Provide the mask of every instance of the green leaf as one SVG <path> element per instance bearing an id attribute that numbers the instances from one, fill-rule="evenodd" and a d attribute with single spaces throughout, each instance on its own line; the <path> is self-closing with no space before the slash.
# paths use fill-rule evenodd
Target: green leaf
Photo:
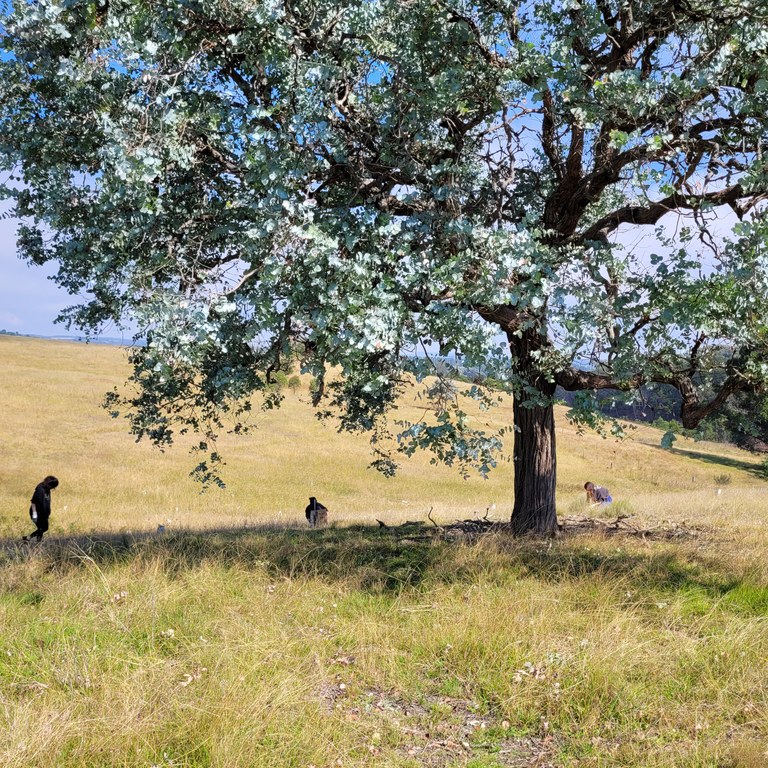
<path id="1" fill-rule="evenodd" d="M 666 431 L 662 437 L 660 443 L 661 447 L 665 449 L 671 449 L 674 443 L 677 439 L 676 435 L 671 431 Z"/>

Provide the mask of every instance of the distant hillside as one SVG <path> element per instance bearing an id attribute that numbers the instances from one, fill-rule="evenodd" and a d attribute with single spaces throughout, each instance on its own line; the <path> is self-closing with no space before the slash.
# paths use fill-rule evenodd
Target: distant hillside
<path id="1" fill-rule="evenodd" d="M 50 336 L 38 337 L 58 341 L 71 341 L 83 343 L 102 344 L 118 346 L 136 346 L 137 342 L 130 338 L 121 337 L 99 336 L 92 337 L 68 335 L 59 335 L 57 336 Z"/>
<path id="2" fill-rule="evenodd" d="M 131 372 L 123 348 L 106 344 L 76 344 L 4 335 L 0 339 L 3 385 L 0 389 L 0 452 L 0 534 L 21 535 L 32 488 L 46 474 L 54 474 L 62 481 L 57 493 L 56 530 L 86 533 L 92 530 L 156 530 L 158 525 L 203 527 L 301 521 L 308 497 L 314 495 L 329 508 L 334 522 L 369 522 L 377 518 L 389 523 L 425 518 L 431 508 L 436 521 L 462 519 L 489 512 L 493 519 L 509 519 L 514 485 L 511 438 L 487 481 L 476 474 L 465 480 L 457 470 L 430 464 L 430 455 L 421 453 L 402 460 L 396 477 L 388 478 L 368 468 L 373 457 L 367 436 L 338 433 L 334 421 L 318 422 L 309 403 L 310 377 L 302 376 L 298 390 L 285 389 L 282 407 L 273 411 L 254 410 L 250 435 L 222 435 L 217 445 L 227 463 L 224 472 L 227 489 L 203 494 L 188 475 L 198 460 L 187 452 L 195 442 L 188 434 L 163 453 L 135 441 L 124 419 L 112 419 L 101 406 L 105 393 L 123 384 Z M 567 407 L 556 406 L 559 514 L 584 513 L 584 482 L 590 480 L 610 487 L 615 499 L 650 517 L 667 519 L 675 508 L 689 519 L 710 508 L 715 489 L 727 475 L 730 489 L 755 490 L 754 508 L 764 508 L 766 487 L 760 473 L 760 459 L 730 446 L 689 440 L 681 434 L 671 451 L 660 449 L 661 429 L 638 425 L 624 441 L 605 439 L 590 431 L 581 434 L 566 420 Z M 512 399 L 503 396 L 497 407 L 481 412 L 472 401 L 465 405 L 474 426 L 493 432 L 512 423 Z M 390 425 L 396 431 L 395 419 L 414 422 L 426 417 L 416 388 L 406 390 Z"/>
<path id="3" fill-rule="evenodd" d="M 658 385 L 654 387 L 643 387 L 633 394 L 633 399 L 629 401 L 625 400 L 623 393 L 615 391 L 605 391 L 596 393 L 596 397 L 601 406 L 601 410 L 607 415 L 617 418 L 650 423 L 658 419 L 669 420 L 677 420 L 680 400 L 679 394 L 674 388 L 664 385 Z M 558 386 L 555 397 L 559 400 L 570 406 L 574 404 L 577 393 L 567 391 Z"/>
<path id="4" fill-rule="evenodd" d="M 688 430 L 684 429 L 679 417 L 681 399 L 678 391 L 669 385 L 651 384 L 631 393 L 609 390 L 594 393 L 601 411 L 610 418 L 652 424 L 663 430 L 685 435 L 694 439 L 733 444 L 750 451 L 760 453 L 768 453 L 768 397 L 744 393 L 731 397 L 724 408 L 703 420 L 696 429 Z M 450 359 L 438 359 L 438 364 L 444 367 L 448 375 L 457 375 L 461 380 L 492 383 L 481 369 L 465 368 Z M 574 407 L 579 393 L 570 392 L 558 387 L 555 394 L 556 399 L 568 407 Z"/>
<path id="5" fill-rule="evenodd" d="M 82 335 L 49 335 L 23 334 L 17 331 L 12 331 L 4 329 L 0 329 L 0 335 L 17 337 L 45 339 L 55 341 L 70 341 L 84 343 L 101 344 L 119 346 L 130 346 L 143 345 L 143 341 L 136 342 L 132 338 L 103 336 L 97 336 L 89 337 Z"/>

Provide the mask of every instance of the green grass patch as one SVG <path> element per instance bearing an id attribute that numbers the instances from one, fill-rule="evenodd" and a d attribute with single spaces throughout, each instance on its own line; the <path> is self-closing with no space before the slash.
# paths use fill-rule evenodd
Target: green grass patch
<path id="1" fill-rule="evenodd" d="M 518 540 L 490 534 L 472 541 L 441 539 L 433 523 L 421 524 L 431 507 L 438 523 L 486 514 L 503 521 L 511 511 L 511 464 L 501 465 L 488 481 L 461 479 L 416 457 L 395 480 L 384 480 L 364 470 L 370 458 L 364 441 L 338 434 L 301 415 L 303 391 L 286 393 L 285 410 L 264 416 L 263 428 L 241 442 L 224 438 L 230 484 L 225 492 L 201 496 L 187 478 L 188 458 L 183 449 L 159 455 L 134 442 L 94 404 L 125 374 L 117 350 L 14 339 L 6 344 L 0 441 L 13 446 L 0 469 L 0 614 L 0 764 L 5 768 L 197 768 L 395 768 L 552 765 L 561 768 L 761 768 L 768 763 L 768 572 L 764 526 L 764 482 L 755 476 L 756 458 L 731 448 L 679 441 L 677 450 L 659 451 L 657 430 L 641 426 L 621 445 L 572 431 L 558 408 L 559 517 L 595 515 L 604 527 L 620 513 L 633 515 L 629 524 L 670 535 L 568 534 L 556 540 Z M 50 534 L 42 546 L 21 545 L 33 482 L 51 471 L 60 476 Z M 301 515 L 307 496 L 316 493 L 331 509 L 331 527 L 308 531 Z M 610 509 L 588 510 L 582 487 L 587 477 L 609 485 L 617 501 Z M 30 412 L 56 428 L 48 445 L 28 426 Z M 509 424 L 509 402 L 482 418 Z M 725 471 L 731 480 L 716 493 L 715 477 Z M 403 400 L 402 413 L 419 417 L 414 403 Z"/>

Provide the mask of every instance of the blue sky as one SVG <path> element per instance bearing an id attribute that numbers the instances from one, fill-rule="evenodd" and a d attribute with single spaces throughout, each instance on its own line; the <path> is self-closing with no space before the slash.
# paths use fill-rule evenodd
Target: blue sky
<path id="1" fill-rule="evenodd" d="M 48 278 L 56 272 L 56 265 L 34 266 L 20 259 L 16 252 L 16 230 L 18 219 L 0 219 L 0 329 L 29 335 L 50 336 L 81 336 L 77 328 L 69 329 L 63 324 L 55 324 L 55 319 L 64 308 L 80 302 L 78 296 L 71 296 Z M 126 331 L 122 330 L 111 324 L 101 330 L 100 336 L 130 341 L 132 337 L 130 322 Z"/>
<path id="2" fill-rule="evenodd" d="M 61 310 L 72 303 L 71 297 L 47 278 L 56 271 L 52 266 L 39 267 L 30 265 L 18 258 L 16 251 L 16 235 L 17 219 L 0 219 L 0 329 L 35 335 L 60 335 L 70 333 L 61 325 L 55 325 L 54 320 Z"/>

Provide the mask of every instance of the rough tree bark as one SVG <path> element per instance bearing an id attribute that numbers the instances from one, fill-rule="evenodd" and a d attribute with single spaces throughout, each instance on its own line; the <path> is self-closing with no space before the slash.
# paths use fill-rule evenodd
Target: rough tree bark
<path id="1" fill-rule="evenodd" d="M 514 447 L 514 505 L 511 520 L 513 532 L 517 535 L 526 533 L 553 534 L 558 530 L 555 504 L 556 492 L 556 455 L 554 413 L 553 405 L 527 407 L 519 404 L 516 397 L 513 407 L 515 432 Z M 549 391 L 541 390 L 544 396 L 551 396 L 554 391 L 554 384 Z"/>
<path id="2" fill-rule="evenodd" d="M 528 379 L 530 390 L 514 397 L 513 407 L 514 439 L 514 504 L 511 519 L 512 528 L 515 535 L 530 533 L 554 535 L 558 527 L 555 502 L 556 496 L 556 449 L 553 398 L 556 385 L 536 371 L 529 353 L 541 347 L 541 339 L 537 330 L 523 332 L 522 337 L 510 336 L 510 347 L 513 355 L 517 360 L 521 370 Z"/>

